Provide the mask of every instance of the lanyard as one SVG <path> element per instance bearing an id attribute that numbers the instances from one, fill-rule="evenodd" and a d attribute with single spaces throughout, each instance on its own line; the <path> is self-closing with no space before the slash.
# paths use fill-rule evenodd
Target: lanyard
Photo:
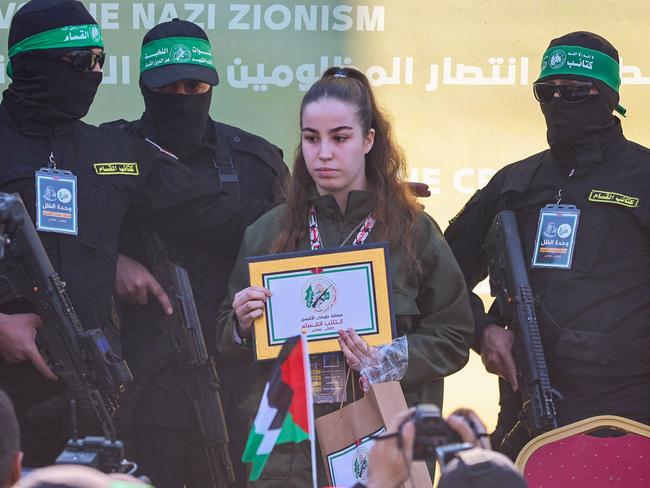
<path id="1" fill-rule="evenodd" d="M 347 380 L 343 381 L 345 377 L 345 361 L 341 351 L 314 355 L 310 356 L 311 370 L 317 372 L 316 376 L 320 375 L 321 390 L 319 394 L 313 394 L 314 403 L 336 403 L 345 401 Z M 339 246 L 344 246 L 359 228 L 358 234 L 352 243 L 353 246 L 363 245 L 376 222 L 371 213 L 355 227 Z M 321 240 L 315 208 L 313 204 L 309 211 L 308 219 L 311 250 L 316 251 L 324 248 Z M 339 391 L 333 388 L 338 378 L 343 384 L 343 389 Z M 330 366 L 324 367 L 326 357 Z M 312 272 L 320 272 L 320 270 L 313 270 Z"/>
<path id="2" fill-rule="evenodd" d="M 354 233 L 360 226 L 360 230 L 351 245 L 355 246 L 362 245 L 367 239 L 369 234 L 377 221 L 372 217 L 372 211 L 364 220 L 357 225 L 347 237 L 343 240 L 339 246 L 344 246 Z M 321 240 L 315 207 L 313 205 L 310 209 L 308 218 L 310 243 L 312 250 L 319 250 L 324 248 Z"/>

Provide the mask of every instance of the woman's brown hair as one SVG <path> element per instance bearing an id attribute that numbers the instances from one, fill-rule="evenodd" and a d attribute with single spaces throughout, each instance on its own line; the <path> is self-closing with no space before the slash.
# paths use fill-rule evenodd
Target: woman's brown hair
<path id="1" fill-rule="evenodd" d="M 415 248 L 417 217 L 420 207 L 402 178 L 406 171 L 405 157 L 402 150 L 395 141 L 391 125 L 386 115 L 377 105 L 367 78 L 356 69 L 335 67 L 327 70 L 320 79 L 306 93 L 301 104 L 300 112 L 302 128 L 302 115 L 306 106 L 323 98 L 331 98 L 355 106 L 364 135 L 371 129 L 375 129 L 374 144 L 365 159 L 365 172 L 376 225 L 373 231 L 379 240 L 388 241 L 392 247 L 399 246 L 405 251 L 407 270 L 419 271 Z M 296 251 L 307 231 L 307 219 L 310 206 L 308 196 L 313 182 L 307 170 L 300 143 L 295 154 L 292 174 L 287 194 L 286 211 L 283 216 L 285 224 L 272 247 L 272 252 Z"/>

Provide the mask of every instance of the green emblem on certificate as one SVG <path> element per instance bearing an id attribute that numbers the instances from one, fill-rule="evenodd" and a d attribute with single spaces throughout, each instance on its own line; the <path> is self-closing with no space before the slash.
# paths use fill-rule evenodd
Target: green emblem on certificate
<path id="1" fill-rule="evenodd" d="M 307 309 L 319 313 L 324 313 L 333 308 L 336 303 L 337 295 L 337 289 L 335 283 L 325 277 L 317 276 L 306 283 L 303 293 L 303 302 Z"/>
<path id="2" fill-rule="evenodd" d="M 275 358 L 286 339 L 300 333 L 306 334 L 310 353 L 340 352 L 338 341 L 339 330 L 353 329 L 371 345 L 379 345 L 392 341 L 394 334 L 394 323 L 390 299 L 389 274 L 387 268 L 388 251 L 386 243 L 318 251 L 310 251 L 248 258 L 250 285 L 263 286 L 271 291 L 272 295 L 268 300 L 262 317 L 254 322 L 255 353 L 258 360 Z"/>

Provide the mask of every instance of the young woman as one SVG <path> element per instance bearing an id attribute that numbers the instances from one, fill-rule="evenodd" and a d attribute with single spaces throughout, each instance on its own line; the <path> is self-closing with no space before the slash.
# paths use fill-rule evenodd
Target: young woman
<path id="1" fill-rule="evenodd" d="M 229 282 L 230 303 L 220 312 L 219 327 L 223 330 L 221 347 L 224 360 L 241 361 L 242 370 L 254 360 L 250 345 L 252 322 L 260 317 L 270 292 L 262 287 L 248 286 L 244 257 L 384 241 L 389 242 L 392 297 L 398 335 L 406 335 L 408 343 L 408 366 L 401 383 L 409 405 L 426 402 L 441 405 L 444 377 L 460 369 L 467 362 L 473 324 L 464 278 L 436 223 L 422 211 L 402 179 L 406 166 L 402 152 L 395 142 L 389 122 L 377 105 L 367 78 L 352 68 L 331 68 L 306 93 L 300 109 L 301 143 L 297 151 L 286 204 L 272 210 L 247 229 L 237 263 Z M 310 461 L 308 444 L 277 444 L 256 486 L 310 486 Z M 358 371 L 373 351 L 355 332 L 341 331 L 339 341 L 349 367 Z M 254 418 L 272 363 L 256 363 L 249 396 L 242 405 Z M 315 417 L 336 410 L 337 404 L 316 404 Z M 324 480 L 322 463 L 318 477 Z"/>

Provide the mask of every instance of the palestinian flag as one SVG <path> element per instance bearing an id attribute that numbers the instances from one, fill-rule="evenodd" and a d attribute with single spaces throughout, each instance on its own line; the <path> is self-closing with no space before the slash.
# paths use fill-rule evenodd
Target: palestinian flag
<path id="1" fill-rule="evenodd" d="M 242 460 L 253 464 L 249 480 L 253 481 L 259 478 L 275 444 L 310 440 L 310 425 L 311 389 L 310 372 L 308 368 L 308 361 L 306 340 L 296 335 L 285 342 L 275 363 L 269 380 L 266 385 L 257 415 L 246 445 Z"/>

